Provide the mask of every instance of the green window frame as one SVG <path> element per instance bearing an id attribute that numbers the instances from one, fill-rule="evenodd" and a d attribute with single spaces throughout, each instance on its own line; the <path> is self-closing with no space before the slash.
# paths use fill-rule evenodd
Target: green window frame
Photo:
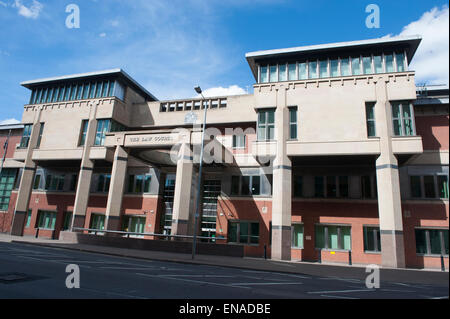
<path id="1" fill-rule="evenodd" d="M 36 228 L 43 229 L 51 230 L 55 230 L 55 226 L 56 222 L 57 214 L 56 212 L 40 210 L 38 212 L 38 219 L 37 223 Z"/>
<path id="2" fill-rule="evenodd" d="M 289 107 L 289 129 L 290 139 L 292 140 L 296 140 L 298 137 L 298 133 L 297 116 L 298 112 L 297 111 L 297 107 Z"/>
<path id="3" fill-rule="evenodd" d="M 234 243 L 246 245 L 258 245 L 259 243 L 260 232 L 259 229 L 259 222 L 245 221 L 229 221 L 228 228 L 228 243 Z"/>
<path id="4" fill-rule="evenodd" d="M 17 171 L 16 169 L 11 169 L 5 168 L 1 171 L 0 178 L 0 211 L 8 211 L 10 200 L 11 194 L 15 184 Z"/>
<path id="5" fill-rule="evenodd" d="M 417 255 L 429 255 L 434 256 L 438 255 L 447 256 L 449 255 L 449 237 L 448 239 L 449 229 L 431 229 L 415 228 L 416 247 L 416 251 Z"/>
<path id="6" fill-rule="evenodd" d="M 366 105 L 366 115 L 367 127 L 367 131 L 368 137 L 377 137 L 376 126 L 375 111 L 375 107 L 376 103 L 374 102 L 367 102 Z"/>
<path id="7" fill-rule="evenodd" d="M 275 136 L 275 109 L 269 109 L 267 110 L 262 110 L 258 111 L 258 130 L 257 135 L 258 141 L 273 141 Z"/>
<path id="8" fill-rule="evenodd" d="M 351 251 L 351 226 L 331 225 L 322 225 L 320 224 L 315 226 L 315 231 L 316 249 L 339 250 Z"/>
<path id="9" fill-rule="evenodd" d="M 392 107 L 392 111 L 393 131 L 394 136 L 415 136 L 416 134 L 414 115 L 414 111 L 413 104 L 409 101 L 398 101 L 394 102 L 391 102 Z"/>
<path id="10" fill-rule="evenodd" d="M 299 223 L 293 223 L 292 226 L 292 244 L 291 248 L 296 249 L 304 249 L 304 225 Z"/>
<path id="11" fill-rule="evenodd" d="M 105 230 L 105 215 L 101 214 L 93 213 L 92 215 L 91 213 L 90 227 L 89 227 L 90 229 L 99 230 Z"/>
<path id="12" fill-rule="evenodd" d="M 381 252 L 382 247 L 381 246 L 380 228 L 377 226 L 378 227 L 370 226 L 364 226 L 363 228 L 364 244 L 364 251 L 367 252 Z"/>

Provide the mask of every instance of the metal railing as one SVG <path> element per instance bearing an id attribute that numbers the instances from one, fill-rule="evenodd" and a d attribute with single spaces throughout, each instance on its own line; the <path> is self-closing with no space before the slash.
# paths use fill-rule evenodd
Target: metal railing
<path id="1" fill-rule="evenodd" d="M 124 235 L 124 237 L 129 238 L 131 237 L 129 236 L 148 236 L 168 238 L 194 239 L 194 236 L 180 235 L 156 234 L 158 233 L 146 233 L 128 232 L 122 231 L 102 230 L 98 229 L 82 228 L 74 227 L 73 230 L 74 231 L 88 232 L 95 235 L 111 234 Z M 215 240 L 218 238 L 214 237 L 211 237 L 197 236 L 197 238 L 202 239 Z"/>

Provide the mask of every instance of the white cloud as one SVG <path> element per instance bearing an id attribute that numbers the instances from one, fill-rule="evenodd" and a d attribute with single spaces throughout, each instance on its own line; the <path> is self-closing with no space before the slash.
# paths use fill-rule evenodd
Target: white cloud
<path id="1" fill-rule="evenodd" d="M 6 120 L 0 121 L 0 125 L 11 125 L 20 123 L 21 122 L 13 118 L 12 119 L 8 119 Z"/>
<path id="2" fill-rule="evenodd" d="M 203 93 L 204 96 L 207 97 L 229 96 L 234 95 L 240 95 L 247 94 L 247 92 L 242 88 L 236 85 L 232 85 L 227 88 L 221 87 L 217 87 L 206 89 Z"/>
<path id="3" fill-rule="evenodd" d="M 100 33 L 99 36 L 100 37 L 104 38 L 104 36 L 105 38 L 107 34 L 103 32 L 104 33 Z"/>
<path id="4" fill-rule="evenodd" d="M 419 20 L 415 21 L 404 27 L 399 36 L 412 35 L 421 35 L 423 39 L 413 60 L 411 65 L 411 69 L 416 71 L 416 83 L 439 84 L 449 84 L 449 6 L 444 6 L 441 8 L 436 7 L 423 14 Z"/>
<path id="5" fill-rule="evenodd" d="M 7 4 L 2 1 L 0 1 L 0 5 L 5 6 L 3 7 L 7 7 Z"/>
<path id="6" fill-rule="evenodd" d="M 15 3 L 12 5 L 18 9 L 18 14 L 27 18 L 36 19 L 38 18 L 43 8 L 43 5 L 39 2 L 35 0 L 32 0 L 32 4 L 28 7 L 22 4 L 22 0 L 15 0 Z"/>

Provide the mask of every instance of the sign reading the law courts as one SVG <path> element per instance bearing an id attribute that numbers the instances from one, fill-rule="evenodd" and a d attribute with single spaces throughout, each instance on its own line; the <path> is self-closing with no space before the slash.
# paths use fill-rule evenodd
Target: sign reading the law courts
<path id="1" fill-rule="evenodd" d="M 179 134 L 168 133 L 170 134 L 147 134 L 131 135 L 127 135 L 125 139 L 125 147 L 140 147 L 163 146 L 169 146 L 174 145 L 181 142 L 183 136 Z"/>

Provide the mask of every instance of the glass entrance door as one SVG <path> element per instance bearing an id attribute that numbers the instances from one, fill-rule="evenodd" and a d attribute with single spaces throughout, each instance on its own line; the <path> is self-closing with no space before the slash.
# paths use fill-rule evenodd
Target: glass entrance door
<path id="1" fill-rule="evenodd" d="M 163 196 L 164 206 L 164 214 L 161 219 L 161 223 L 163 230 L 163 234 L 169 235 L 171 234 L 172 224 L 173 204 L 174 200 L 175 180 L 175 175 L 167 175 Z"/>
<path id="2" fill-rule="evenodd" d="M 201 236 L 206 237 L 213 237 L 213 239 L 205 240 L 207 239 L 201 240 L 208 242 L 215 242 L 216 234 L 217 210 L 217 206 L 218 198 L 221 193 L 221 180 L 205 180 L 203 188 L 203 205 L 201 223 Z"/>

